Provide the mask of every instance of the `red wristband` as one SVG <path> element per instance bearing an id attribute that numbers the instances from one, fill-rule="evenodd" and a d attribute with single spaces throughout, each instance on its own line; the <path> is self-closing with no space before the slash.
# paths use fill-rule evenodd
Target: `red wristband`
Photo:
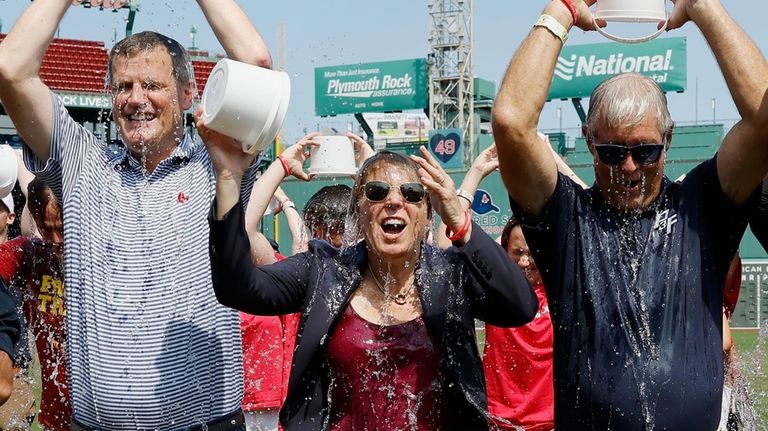
<path id="1" fill-rule="evenodd" d="M 281 163 L 283 167 L 285 174 L 286 177 L 291 176 L 292 171 L 287 162 L 282 156 L 277 156 L 277 158 Z"/>
<path id="2" fill-rule="evenodd" d="M 468 209 L 465 213 L 465 220 L 463 226 L 456 232 L 452 236 L 450 233 L 450 229 L 447 225 L 446 228 L 445 235 L 451 242 L 455 242 L 462 238 L 467 232 L 471 224 L 471 217 Z"/>
<path id="3" fill-rule="evenodd" d="M 572 0 L 561 0 L 569 10 L 572 16 L 574 26 L 577 23 L 578 19 L 578 11 Z"/>

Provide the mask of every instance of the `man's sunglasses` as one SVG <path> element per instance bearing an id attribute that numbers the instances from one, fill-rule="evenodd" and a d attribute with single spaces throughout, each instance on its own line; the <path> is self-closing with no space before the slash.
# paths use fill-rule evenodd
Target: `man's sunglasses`
<path id="1" fill-rule="evenodd" d="M 389 193 L 392 186 L 388 183 L 383 181 L 368 181 L 363 187 L 366 198 L 372 202 L 379 202 L 385 200 Z M 405 200 L 411 203 L 418 203 L 422 201 L 426 194 L 425 188 L 422 184 L 414 182 L 409 183 L 404 183 L 399 185 L 399 189 L 401 194 Z"/>
<path id="2" fill-rule="evenodd" d="M 633 160 L 640 165 L 649 165 L 657 162 L 665 148 L 665 144 L 649 144 L 643 143 L 633 146 L 620 145 L 611 143 L 612 144 L 593 144 L 600 160 L 605 164 L 614 166 L 622 164 L 630 152 Z"/>

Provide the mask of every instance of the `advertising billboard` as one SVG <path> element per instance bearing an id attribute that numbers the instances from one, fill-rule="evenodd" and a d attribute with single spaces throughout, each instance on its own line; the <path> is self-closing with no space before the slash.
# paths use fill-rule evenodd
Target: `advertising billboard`
<path id="1" fill-rule="evenodd" d="M 636 72 L 652 78 L 658 83 L 663 91 L 684 91 L 686 87 L 686 39 L 684 37 L 659 39 L 646 43 L 633 45 L 614 43 L 607 43 L 571 46 L 565 46 L 558 58 L 548 99 L 557 99 L 589 97 L 593 89 L 601 82 L 614 75 L 627 72 Z"/>
<path id="2" fill-rule="evenodd" d="M 431 129 L 431 124 L 427 116 L 422 112 L 417 113 L 364 113 L 363 116 L 374 134 L 374 141 L 375 147 L 380 148 L 385 147 L 387 143 L 403 143 L 426 142 L 429 138 L 429 133 Z"/>
<path id="3" fill-rule="evenodd" d="M 411 59 L 394 61 L 323 67 L 315 68 L 315 112 L 317 116 L 323 116 L 369 112 L 377 112 L 398 111 L 412 109 L 423 109 L 427 106 L 428 94 L 428 72 L 426 59 Z"/>

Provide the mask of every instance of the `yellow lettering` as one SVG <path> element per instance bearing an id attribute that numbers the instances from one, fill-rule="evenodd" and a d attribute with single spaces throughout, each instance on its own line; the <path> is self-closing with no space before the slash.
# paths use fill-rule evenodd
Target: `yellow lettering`
<path id="1" fill-rule="evenodd" d="M 59 279 L 54 279 L 53 281 L 53 285 L 55 290 L 55 294 L 60 297 L 64 296 L 63 284 L 61 280 Z"/>
<path id="2" fill-rule="evenodd" d="M 51 314 L 56 315 L 64 315 L 64 302 L 62 298 L 55 297 L 52 301 L 51 310 Z"/>
<path id="3" fill-rule="evenodd" d="M 40 304 L 38 308 L 40 312 L 47 312 L 47 304 L 50 300 L 51 302 L 52 297 L 51 295 L 43 294 L 42 293 L 38 295 L 38 299 L 40 300 Z"/>
<path id="4" fill-rule="evenodd" d="M 52 277 L 48 275 L 44 275 L 42 281 L 40 291 L 43 293 L 52 293 L 51 289 Z"/>

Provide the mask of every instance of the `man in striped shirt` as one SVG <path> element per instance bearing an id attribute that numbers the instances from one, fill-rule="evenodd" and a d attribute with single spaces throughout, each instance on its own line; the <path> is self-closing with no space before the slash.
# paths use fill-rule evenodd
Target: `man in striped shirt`
<path id="1" fill-rule="evenodd" d="M 214 194 L 213 168 L 204 147 L 185 134 L 183 113 L 191 107 L 196 93 L 189 56 L 177 42 L 156 33 L 144 32 L 128 37 L 111 48 L 107 82 L 113 94 L 113 117 L 125 147 L 116 153 L 70 117 L 59 98 L 50 91 L 38 76 L 42 58 L 72 0 L 35 0 L 24 12 L 0 46 L 0 99 L 25 143 L 25 163 L 52 186 L 64 206 L 65 268 L 69 367 L 74 429 L 123 430 L 242 429 L 242 380 L 241 345 L 237 313 L 217 304 L 211 285 L 206 217 Z M 230 58 L 270 68 L 272 60 L 261 37 L 234 0 L 198 0 L 198 3 Z M 122 1 L 103 0 L 108 6 L 121 7 Z"/>

